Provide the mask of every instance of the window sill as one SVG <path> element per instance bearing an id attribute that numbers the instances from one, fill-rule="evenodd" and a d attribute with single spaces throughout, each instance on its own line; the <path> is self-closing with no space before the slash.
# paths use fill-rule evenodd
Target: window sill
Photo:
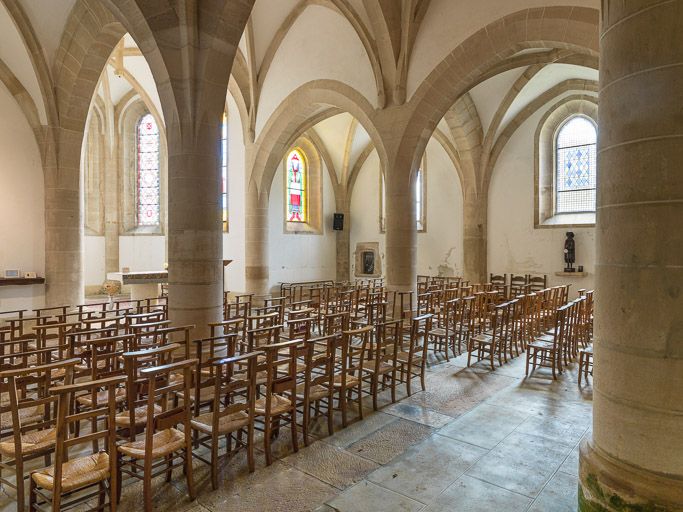
<path id="1" fill-rule="evenodd" d="M 146 226 L 144 227 L 139 227 L 123 232 L 120 236 L 163 236 L 164 234 L 160 226 Z"/>
<path id="2" fill-rule="evenodd" d="M 541 223 L 536 223 L 535 228 L 539 229 L 552 228 L 590 227 L 595 227 L 595 213 L 577 213 L 575 214 L 558 214 L 548 218 Z"/>
<path id="3" fill-rule="evenodd" d="M 306 223 L 295 223 L 285 222 L 284 234 L 289 235 L 322 235 L 322 231 Z"/>

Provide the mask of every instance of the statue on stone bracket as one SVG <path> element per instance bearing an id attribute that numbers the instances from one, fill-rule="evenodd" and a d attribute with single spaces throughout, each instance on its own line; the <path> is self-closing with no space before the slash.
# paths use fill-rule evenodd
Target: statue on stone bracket
<path id="1" fill-rule="evenodd" d="M 564 246 L 564 250 L 565 272 L 575 272 L 573 265 L 575 262 L 575 247 L 574 232 L 566 232 L 566 238 Z"/>

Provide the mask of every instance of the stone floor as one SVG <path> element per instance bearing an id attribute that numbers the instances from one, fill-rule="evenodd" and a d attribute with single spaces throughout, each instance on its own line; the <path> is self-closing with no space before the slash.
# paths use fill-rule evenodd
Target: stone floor
<path id="1" fill-rule="evenodd" d="M 384 395 L 380 411 L 373 413 L 370 401 L 364 409 L 366 418 L 327 438 L 323 429 L 316 430 L 316 442 L 292 454 L 289 431 L 283 431 L 275 444 L 276 462 L 267 468 L 261 450 L 257 455 L 257 470 L 249 475 L 244 457 L 238 456 L 222 468 L 220 489 L 212 492 L 206 464 L 195 462 L 196 501 L 188 501 L 183 474 L 177 469 L 171 485 L 159 478 L 153 483 L 155 509 L 170 512 L 238 511 L 242 512 L 351 511 L 515 511 L 548 512 L 576 511 L 577 498 L 578 446 L 591 427 L 592 388 L 577 386 L 576 364 L 571 367 L 554 383 L 545 369 L 525 381 L 523 356 L 491 372 L 482 364 L 468 370 L 465 358 L 451 359 L 450 363 L 433 364 L 428 370 L 427 390 L 402 399 L 394 405 Z M 140 511 L 141 484 L 125 485 L 119 511 Z M 6 500 L 0 503 L 0 511 L 16 509 Z"/>

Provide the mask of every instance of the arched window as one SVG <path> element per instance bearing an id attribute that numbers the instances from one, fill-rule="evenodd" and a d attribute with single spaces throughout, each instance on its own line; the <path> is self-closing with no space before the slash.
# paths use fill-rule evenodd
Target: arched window
<path id="1" fill-rule="evenodd" d="M 136 226 L 158 226 L 160 222 L 160 200 L 159 129 L 153 116 L 149 112 L 141 117 L 137 124 L 136 132 L 137 164 L 136 205 Z"/>
<path id="2" fill-rule="evenodd" d="M 597 132 L 595 124 L 585 116 L 577 115 L 567 120 L 558 131 L 555 143 L 556 154 L 555 165 L 555 214 L 595 212 L 596 206 Z"/>
<path id="3" fill-rule="evenodd" d="M 286 196 L 287 210 L 286 217 L 288 222 L 294 222 L 307 223 L 307 209 L 308 204 L 307 189 L 307 167 L 306 160 L 303 154 L 300 150 L 296 149 L 291 151 L 287 159 L 287 198 Z"/>
<path id="4" fill-rule="evenodd" d="M 221 198 L 222 200 L 222 215 L 223 231 L 228 232 L 228 148 L 228 122 L 227 113 L 224 112 L 222 119 L 221 134 L 221 164 L 222 186 Z"/>

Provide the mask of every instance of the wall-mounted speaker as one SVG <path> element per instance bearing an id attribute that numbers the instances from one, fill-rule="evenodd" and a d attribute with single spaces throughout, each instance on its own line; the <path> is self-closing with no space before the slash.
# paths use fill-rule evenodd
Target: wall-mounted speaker
<path id="1" fill-rule="evenodd" d="M 344 214 L 342 213 L 334 213 L 333 228 L 333 230 L 340 231 L 344 230 L 343 229 L 344 219 Z"/>

